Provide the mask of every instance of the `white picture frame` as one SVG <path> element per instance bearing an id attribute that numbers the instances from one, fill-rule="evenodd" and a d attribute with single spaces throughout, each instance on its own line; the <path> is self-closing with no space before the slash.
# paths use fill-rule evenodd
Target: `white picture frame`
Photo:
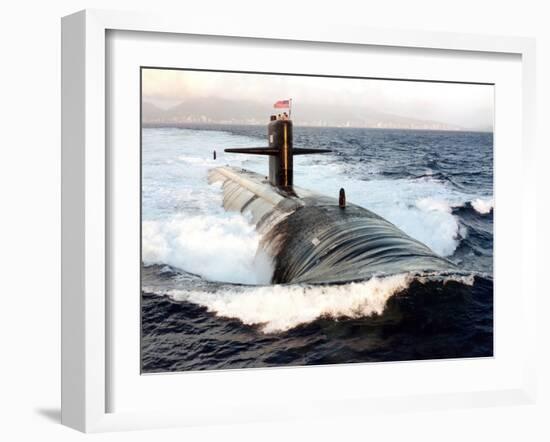
<path id="1" fill-rule="evenodd" d="M 238 399 L 233 410 L 180 409 L 109 412 L 108 398 L 111 387 L 108 373 L 112 355 L 107 337 L 112 319 L 108 299 L 108 248 L 110 231 L 107 227 L 111 200 L 109 192 L 106 122 L 108 118 L 106 72 L 107 55 L 106 34 L 111 31 L 155 32 L 165 35 L 190 35 L 268 39 L 287 42 L 338 43 L 343 48 L 347 45 L 365 45 L 383 48 L 426 49 L 446 51 L 468 51 L 480 57 L 489 53 L 512 54 L 521 58 L 521 111 L 521 152 L 523 183 L 520 193 L 521 202 L 520 255 L 522 273 L 535 266 L 535 183 L 534 164 L 535 48 L 533 39 L 408 31 L 404 32 L 322 25 L 297 28 L 278 23 L 249 23 L 236 28 L 229 22 L 223 26 L 195 17 L 182 18 L 95 10 L 86 10 L 63 18 L 62 25 L 62 424 L 86 432 L 281 419 L 288 417 L 332 416 L 345 414 L 360 415 L 376 410 L 393 411 L 415 409 L 464 407 L 533 402 L 536 390 L 534 349 L 527 344 L 521 358 L 521 371 L 501 387 L 450 393 L 442 387 L 423 395 L 380 395 L 376 397 L 336 395 L 306 400 L 309 406 L 259 407 L 245 397 Z M 520 306 L 524 313 L 520 318 L 525 336 L 532 336 L 535 332 L 536 280 L 522 277 Z M 222 384 L 227 373 L 218 373 L 216 379 Z M 269 374 L 260 374 L 255 373 L 262 383 Z M 362 370 L 362 365 L 355 365 L 354 371 Z M 293 368 L 293 376 L 303 370 Z M 414 371 L 411 365 L 405 370 Z"/>

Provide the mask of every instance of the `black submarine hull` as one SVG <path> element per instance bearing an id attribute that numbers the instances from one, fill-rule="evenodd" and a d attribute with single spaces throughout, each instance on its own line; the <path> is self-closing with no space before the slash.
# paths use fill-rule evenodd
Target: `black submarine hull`
<path id="1" fill-rule="evenodd" d="M 412 238 L 384 218 L 362 207 L 348 203 L 345 208 L 341 208 L 338 199 L 325 196 L 294 186 L 290 191 L 271 185 L 268 178 L 247 170 L 229 167 L 220 167 L 210 171 L 209 182 L 222 182 L 224 197 L 223 203 L 226 210 L 241 212 L 250 218 L 262 236 L 259 251 L 271 257 L 274 267 L 272 282 L 277 284 L 288 283 L 343 283 L 368 279 L 374 276 L 390 275 L 402 273 L 437 274 L 457 273 L 457 267 L 450 261 L 436 254 L 426 245 Z"/>

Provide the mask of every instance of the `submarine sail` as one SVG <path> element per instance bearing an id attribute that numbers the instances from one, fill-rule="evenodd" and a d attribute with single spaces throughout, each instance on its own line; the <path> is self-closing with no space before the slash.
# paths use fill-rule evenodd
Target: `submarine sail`
<path id="1" fill-rule="evenodd" d="M 270 160 L 268 177 L 243 169 L 226 166 L 212 169 L 209 174 L 209 182 L 222 182 L 224 208 L 229 211 L 238 211 L 249 216 L 262 237 L 259 247 L 273 259 L 274 267 L 272 283 L 341 283 L 367 279 L 377 275 L 389 275 L 408 272 L 425 273 L 457 273 L 456 265 L 433 252 L 428 246 L 409 236 L 393 224 L 369 210 L 342 200 L 342 194 L 337 198 L 328 197 L 293 185 L 293 155 L 329 152 L 325 149 L 293 148 L 292 122 L 288 120 L 277 120 L 272 118 L 268 126 L 269 147 L 225 149 L 226 152 L 262 155 L 268 155 Z"/>

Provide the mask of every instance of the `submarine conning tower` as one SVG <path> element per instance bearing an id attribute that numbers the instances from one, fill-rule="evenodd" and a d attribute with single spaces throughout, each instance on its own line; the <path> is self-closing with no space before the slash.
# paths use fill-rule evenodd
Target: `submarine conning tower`
<path id="1" fill-rule="evenodd" d="M 269 156 L 269 181 L 272 185 L 285 190 L 291 190 L 293 185 L 293 155 L 299 155 L 332 152 L 327 149 L 299 148 L 293 148 L 293 122 L 289 119 L 279 119 L 273 114 L 268 125 L 268 147 L 232 148 L 228 148 L 223 151 L 230 153 L 238 153 Z"/>

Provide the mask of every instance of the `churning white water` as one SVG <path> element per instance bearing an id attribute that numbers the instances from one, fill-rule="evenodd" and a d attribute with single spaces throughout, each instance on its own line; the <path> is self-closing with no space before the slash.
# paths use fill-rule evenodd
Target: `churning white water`
<path id="1" fill-rule="evenodd" d="M 188 290 L 174 289 L 156 291 L 177 301 L 186 301 L 201 305 L 218 316 L 238 319 L 245 325 L 258 325 L 264 333 L 281 332 L 312 321 L 320 317 L 336 319 L 343 317 L 355 318 L 382 314 L 389 298 L 407 288 L 414 280 L 424 283 L 430 280 L 457 281 L 467 285 L 472 285 L 474 281 L 473 275 L 461 276 L 457 275 L 442 277 L 431 275 L 420 277 L 409 274 L 401 274 L 385 277 L 374 277 L 367 281 L 333 286 L 284 285 L 246 287 L 226 287 L 222 290 L 214 291 L 192 289 Z"/>

